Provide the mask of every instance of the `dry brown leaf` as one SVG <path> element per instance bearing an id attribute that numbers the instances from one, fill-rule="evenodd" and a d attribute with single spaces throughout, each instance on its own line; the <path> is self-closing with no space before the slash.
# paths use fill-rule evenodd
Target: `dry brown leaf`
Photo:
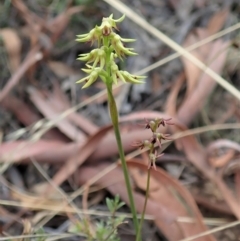
<path id="1" fill-rule="evenodd" d="M 67 145 L 59 141 L 46 141 L 40 140 L 34 143 L 30 141 L 29 142 L 25 141 L 19 141 L 2 143 L 0 146 L 0 162 L 16 162 L 23 161 L 27 159 L 29 163 L 29 158 L 35 158 L 38 160 L 37 156 L 41 155 L 45 161 L 50 159 L 51 156 L 56 154 L 56 157 L 58 157 L 58 153 L 66 159 L 66 154 L 70 155 L 73 150 L 72 145 Z M 65 156 L 64 157 L 64 152 L 59 151 L 64 149 L 64 147 L 66 147 L 64 151 L 66 152 Z M 59 160 L 55 158 L 56 162 Z M 55 154 L 54 152 L 53 150 L 55 150 Z"/>
<path id="2" fill-rule="evenodd" d="M 186 73 L 187 85 L 187 92 L 186 96 L 188 96 L 191 94 L 195 87 L 198 82 L 199 77 L 202 70 L 200 69 L 190 61 L 187 59 L 182 57 L 182 60 L 184 64 Z M 195 30 L 195 32 L 188 35 L 183 45 L 187 48 L 189 46 L 207 37 L 207 31 L 199 28 Z M 209 53 L 209 48 L 210 50 L 211 43 L 202 46 L 198 49 L 191 51 L 192 54 L 200 60 L 204 62 L 207 54 Z"/>
<path id="3" fill-rule="evenodd" d="M 185 74 L 183 73 L 181 73 L 181 74 L 177 76 L 177 78 L 175 82 L 172 86 L 171 90 L 167 98 L 167 100 L 165 106 L 165 112 L 171 116 L 176 116 L 177 110 L 177 97 L 180 90 L 184 82 L 185 78 Z"/>
<path id="4" fill-rule="evenodd" d="M 19 121 L 25 126 L 29 126 L 35 123 L 40 120 L 41 120 L 42 117 L 32 109 L 29 105 L 25 103 L 20 99 L 19 99 L 14 96 L 6 96 L 0 104 L 3 108 L 13 113 L 18 120 Z M 69 140 L 56 129 L 51 129 L 43 135 L 43 138 L 49 139 L 53 139 L 65 142 Z"/>
<path id="5" fill-rule="evenodd" d="M 232 211 L 226 203 L 226 202 L 212 199 L 207 196 L 205 196 L 201 193 L 199 194 L 192 194 L 196 202 L 200 205 L 210 210 L 220 213 L 229 215 L 233 215 L 233 213 Z"/>
<path id="6" fill-rule="evenodd" d="M 20 64 L 21 56 L 21 51 L 22 43 L 20 38 L 15 30 L 10 28 L 3 28 L 5 29 L 0 29 L 0 35 L 2 38 L 6 49 L 8 54 L 11 71 L 12 73 L 16 71 Z"/>
<path id="7" fill-rule="evenodd" d="M 131 169 L 130 171 L 135 183 L 138 188 L 144 191 L 146 191 L 147 175 L 147 173 L 142 171 L 138 169 Z M 150 181 L 151 184 L 149 192 L 155 192 L 153 191 L 158 190 L 159 186 L 158 182 L 153 178 L 151 176 Z"/>
<path id="8" fill-rule="evenodd" d="M 204 73 L 199 80 L 197 85 L 192 91 L 182 104 L 178 111 L 177 117 L 183 124 L 188 125 L 193 119 L 200 110 L 204 104 L 206 102 L 205 101 L 216 85 L 216 82 L 210 77 L 206 74 Z M 226 52 L 226 48 L 228 45 L 227 41 L 224 43 L 220 40 L 214 42 L 214 46 L 213 44 L 210 52 L 208 58 L 209 67 L 217 73 L 221 73 L 223 67 L 225 63 L 227 51 Z M 219 53 L 219 49 L 223 51 Z"/>
<path id="9" fill-rule="evenodd" d="M 59 113 L 53 106 L 49 105 L 49 101 L 46 98 L 40 91 L 33 87 L 27 89 L 31 100 L 43 115 L 49 119 L 52 120 L 59 118 L 60 111 Z M 78 129 L 65 118 L 62 118 L 60 121 L 56 121 L 55 125 L 58 127 L 61 132 L 71 139 L 79 142 L 83 142 L 86 138 L 85 134 Z"/>
<path id="10" fill-rule="evenodd" d="M 148 201 L 146 209 L 146 214 L 151 215 L 155 218 L 155 222 L 157 226 L 158 226 L 169 241 L 174 241 L 179 240 L 180 237 L 185 237 L 180 226 L 176 221 L 176 216 L 175 209 L 172 210 L 169 205 L 162 205 L 162 202 L 157 202 L 150 198 Z M 126 188 L 121 168 L 117 168 L 108 173 L 97 181 L 96 185 L 99 185 L 105 187 L 114 195 L 119 194 L 122 200 L 129 205 L 129 202 Z M 103 170 L 108 167 L 109 164 L 105 163 L 100 164 L 93 167 L 84 167 L 80 168 L 79 173 L 79 180 L 80 184 L 84 184 L 88 181 L 90 177 L 92 177 L 96 175 Z M 142 212 L 145 198 L 142 194 L 138 193 L 133 189 L 133 194 L 136 208 L 138 212 Z M 181 206 L 180 202 L 176 202 L 177 207 Z M 145 171 L 147 166 L 143 165 L 145 169 Z M 165 199 L 164 195 L 162 198 Z"/>
<path id="11" fill-rule="evenodd" d="M 204 29 L 200 28 L 196 28 L 193 32 L 188 35 L 183 45 L 185 47 L 189 46 L 208 37 L 213 34 L 214 34 L 221 29 L 228 15 L 228 10 L 222 10 L 224 11 L 217 12 L 210 20 L 208 26 Z M 190 61 L 185 58 L 182 58 L 185 68 L 187 79 L 187 92 L 186 96 L 189 96 L 192 92 L 197 84 L 198 83 L 200 82 L 199 78 L 202 71 Z M 195 50 L 191 51 L 192 54 L 196 57 L 203 62 L 205 62 L 208 58 L 209 52 L 214 44 L 215 43 L 208 43 Z"/>
<path id="12" fill-rule="evenodd" d="M 219 157 L 209 157 L 209 161 L 212 166 L 216 168 L 220 168 L 223 167 L 231 161 L 235 154 L 235 151 L 234 150 L 230 150 L 226 152 L 226 153 Z"/>
<path id="13" fill-rule="evenodd" d="M 157 170 L 151 169 L 151 177 L 158 182 L 158 190 L 150 191 L 149 195 L 149 199 L 153 200 L 162 206 L 167 207 L 171 213 L 172 213 L 176 216 L 176 220 L 179 217 L 189 217 L 194 218 L 195 222 L 191 224 L 181 223 L 175 223 L 181 231 L 182 235 L 177 238 L 177 240 L 191 236 L 202 232 L 207 230 L 207 227 L 204 225 L 202 216 L 194 200 L 189 192 L 176 180 L 163 170 L 157 167 Z M 139 162 L 140 161 L 136 159 L 128 162 L 128 168 L 138 168 L 143 172 L 147 172 L 147 167 Z M 199 241 L 215 240 L 212 236 L 207 236 L 209 237 L 203 239 L 199 239 Z M 156 224 L 159 224 L 156 219 Z"/>
<path id="14" fill-rule="evenodd" d="M 61 112 L 65 111 L 70 108 L 71 108 L 71 106 L 66 96 L 62 91 L 60 87 L 56 82 L 54 85 L 53 93 L 47 93 L 49 102 L 49 104 L 56 108 L 59 112 Z M 66 118 L 79 127 L 86 133 L 90 135 L 96 133 L 99 128 L 99 127 L 94 124 L 88 119 L 78 113 L 74 112 L 66 116 Z"/>
<path id="15" fill-rule="evenodd" d="M 72 175 L 83 162 L 94 152 L 101 141 L 108 131 L 112 129 L 112 125 L 110 125 L 102 128 L 95 134 L 88 139 L 84 144 L 84 145 L 80 147 L 74 155 L 68 160 L 66 162 L 60 170 L 55 174 L 53 178 L 53 182 L 55 185 L 59 185 Z M 46 192 L 49 192 L 49 188 L 48 191 Z"/>
<path id="16" fill-rule="evenodd" d="M 67 78 L 71 76 L 77 76 L 79 73 L 75 70 L 69 66 L 62 62 L 58 61 L 48 61 L 48 63 L 47 64 L 50 69 L 60 78 Z"/>
<path id="17" fill-rule="evenodd" d="M 170 210 L 169 212 L 168 208 L 162 206 L 152 200 L 149 200 L 146 209 L 146 213 L 153 216 L 160 225 L 161 222 L 161 229 L 164 234 L 168 239 L 170 241 L 176 241 L 181 234 L 181 230 L 178 229 L 175 222 L 175 217 Z M 124 180 L 124 177 L 121 168 L 116 168 L 104 176 L 95 183 L 99 186 L 107 187 L 108 191 L 114 195 L 118 194 L 124 202 L 129 205 L 129 201 L 127 192 Z M 95 165 L 94 167 L 88 166 L 90 167 L 81 167 L 78 173 L 79 181 L 80 185 L 84 184 L 91 178 L 98 174 L 106 168 L 110 164 L 102 162 L 101 164 Z M 133 189 L 133 194 L 136 208 L 138 212 L 142 212 L 145 198 L 142 194 L 138 193 Z"/>
<path id="18" fill-rule="evenodd" d="M 81 5 L 79 6 L 74 6 L 69 8 L 65 11 L 60 14 L 48 23 L 48 24 L 54 31 L 53 35 L 51 37 L 52 42 L 55 43 L 59 38 L 64 30 L 68 25 L 71 18 L 71 16 L 84 10 L 85 8 L 85 6 L 81 6 Z"/>
<path id="19" fill-rule="evenodd" d="M 223 10 L 216 12 L 210 20 L 207 27 L 207 30 L 209 34 L 209 36 L 214 34 L 221 30 L 229 14 L 229 10 L 227 9 L 223 9 Z"/>
<path id="20" fill-rule="evenodd" d="M 222 179 L 222 177 L 216 173 L 215 169 L 208 164 L 207 159 L 207 153 L 200 144 L 199 144 L 194 136 L 186 136 L 176 141 L 178 149 L 184 152 L 188 160 L 206 176 L 212 183 L 216 185 L 219 190 L 222 194 L 226 202 L 231 209 L 235 216 L 239 219 L 240 219 L 240 208 L 239 204 L 235 198 L 232 193 Z M 172 132 L 176 132 L 181 131 L 184 129 L 179 129 L 179 127 L 173 126 L 171 126 L 171 129 L 176 129 Z"/>
<path id="21" fill-rule="evenodd" d="M 234 180 L 235 182 L 235 186 L 236 194 L 238 202 L 240 201 L 240 170 L 239 169 L 235 171 L 235 176 Z"/>

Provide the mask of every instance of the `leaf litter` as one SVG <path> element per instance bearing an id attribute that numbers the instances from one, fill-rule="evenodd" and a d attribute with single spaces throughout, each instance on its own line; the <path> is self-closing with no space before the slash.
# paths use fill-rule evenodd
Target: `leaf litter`
<path id="1" fill-rule="evenodd" d="M 38 161 L 52 178 L 52 182 L 67 192 L 80 187 L 109 166 L 113 160 L 117 160 L 118 151 L 112 130 L 107 117 L 106 99 L 103 95 L 98 102 L 93 102 L 80 111 L 66 114 L 64 118 L 58 119 L 60 114 L 69 110 L 72 106 L 73 101 L 78 102 L 85 98 L 89 98 L 102 89 L 97 85 L 85 92 L 80 91 L 78 86 L 74 87 L 72 96 L 62 88 L 62 84 L 70 81 L 69 77 L 76 78 L 80 69 L 75 60 L 78 53 L 84 53 L 89 46 L 78 46 L 73 43 L 74 36 L 89 29 L 82 21 L 88 22 L 88 11 L 98 12 L 95 19 L 90 19 L 89 28 L 94 25 L 94 21 L 112 11 L 108 5 L 101 3 L 88 10 L 88 6 L 81 6 L 70 3 L 64 10 L 53 13 L 48 4 L 39 11 L 35 12 L 36 8 L 32 8 L 30 1 L 12 1 L 10 18 L 15 23 L 3 28 L 0 24 L 0 30 L 9 60 L 11 73 L 8 79 L 4 79 L 0 95 L 0 108 L 13 114 L 11 122 L 0 122 L 3 133 L 3 140 L 0 146 L 0 159 L 3 164 L 11 163 L 18 169 L 26 190 L 33 192 L 31 188 L 37 185 L 39 181 L 30 161 Z M 239 193 L 239 168 L 237 164 L 239 156 L 239 130 L 235 129 L 236 134 L 231 136 L 232 140 L 224 139 L 224 133 L 218 132 L 219 136 L 216 140 L 210 136 L 207 141 L 200 136 L 185 136 L 164 144 L 165 152 L 170 155 L 173 166 L 179 167 L 179 158 L 174 159 L 174 155 L 184 157 L 185 166 L 178 179 L 172 177 L 171 168 L 167 169 L 165 162 L 160 160 L 156 171 L 152 170 L 151 186 L 147 210 L 147 214 L 152 215 L 158 231 L 165 236 L 167 240 L 187 240 L 192 236 L 206 232 L 208 228 L 204 223 L 206 213 L 202 207 L 208 208 L 211 218 L 224 213 L 240 218 L 238 199 Z M 173 136 L 192 128 L 196 121 L 202 126 L 201 113 L 216 95 L 219 91 L 216 82 L 188 60 L 181 58 L 183 69 L 177 60 L 157 70 L 158 78 L 153 79 L 162 83 L 152 85 L 154 89 L 139 90 L 129 88 L 123 95 L 129 97 L 120 104 L 128 106 L 121 109 L 130 111 L 120 118 L 124 150 L 127 154 L 134 184 L 134 195 L 138 212 L 142 212 L 146 180 L 146 157 L 138 152 L 131 153 L 135 149 L 130 145 L 135 141 L 147 138 L 147 132 L 137 125 L 137 122 L 157 117 L 172 117 L 175 124 L 169 130 Z M 174 22 L 180 24 L 181 29 L 188 29 L 188 35 L 173 39 L 179 43 L 179 39 L 183 39 L 182 45 L 186 48 L 220 31 L 227 24 L 234 24 L 230 19 L 237 16 L 234 7 L 219 6 L 219 11 L 213 11 L 211 3 L 199 1 L 188 6 L 185 13 L 192 17 L 193 12 L 205 8 L 207 13 L 200 15 L 198 22 L 187 27 L 183 26 L 182 11 L 183 1 L 167 1 L 160 6 L 154 0 L 149 3 L 145 0 L 140 3 L 145 18 L 149 18 L 153 26 L 162 22 L 173 28 L 165 27 L 166 34 L 170 36 L 176 29 Z M 230 79 L 233 86 L 240 88 L 237 80 L 240 73 L 233 68 L 224 69 L 228 64 L 227 52 L 237 34 L 232 34 L 226 39 L 218 39 L 190 52 L 218 74 Z M 46 208 L 61 207 L 61 202 L 51 200 L 53 191 L 49 184 L 43 183 L 33 202 L 37 204 L 39 212 L 28 216 L 23 211 L 22 216 L 28 220 L 19 225 L 23 228 L 23 234 L 32 233 L 32 228 L 28 221 L 35 218 L 38 213 Z M 127 193 L 124 187 L 122 172 L 120 167 L 116 167 L 101 178 L 94 181 L 96 185 L 105 188 L 113 195 L 118 194 L 128 204 Z M 226 101 L 224 95 L 208 114 L 210 122 L 220 122 L 211 119 L 211 114 L 217 110 L 223 113 L 220 124 L 228 121 L 237 122 L 239 103 L 225 115 L 220 103 L 225 100 L 225 105 L 231 108 L 231 102 Z M 198 196 L 192 191 L 193 187 L 200 193 L 204 193 L 204 185 L 200 185 L 199 180 L 205 184 L 210 183 L 221 192 L 222 200 L 207 203 L 204 195 Z M 149 38 L 148 45 L 157 49 L 144 56 L 149 63 L 170 52 L 162 43 L 156 48 L 156 41 Z M 204 235 L 194 240 L 236 240 L 238 233 L 234 228 L 230 237 L 226 230 L 214 235 Z M 20 211 L 34 208 L 30 202 L 31 192 L 25 198 L 19 194 L 9 196 L 4 205 L 13 204 L 15 200 L 21 200 Z M 166 89 L 147 110 L 141 108 L 141 103 L 151 96 L 151 92 L 157 96 L 161 89 L 171 80 L 171 90 Z M 42 125 L 37 126 L 45 116 L 44 123 L 54 123 L 35 139 L 32 130 L 41 131 Z M 57 224 L 45 223 L 44 230 L 55 229 L 62 224 L 58 216 L 52 215 Z M 7 232 L 17 235 L 14 231 L 15 221 L 8 228 L 6 219 L 0 229 L 3 234 Z M 140 41 L 144 42 L 145 31 L 138 25 L 133 28 L 140 33 Z M 2 206 L 3 216 L 10 216 L 15 214 L 6 206 Z M 97 209 L 99 205 L 105 208 L 102 201 L 100 205 L 95 202 L 88 202 L 88 209 Z M 30 39 L 30 45 L 26 50 L 27 41 L 19 36 L 27 32 Z M 133 24 L 128 19 L 129 24 L 121 26 L 121 30 L 133 34 L 127 27 Z M 149 227 L 145 221 L 142 237 L 147 237 Z M 61 210 L 66 221 L 69 216 L 69 207 Z M 19 18 L 23 20 L 25 29 L 17 29 Z M 128 68 L 135 68 L 139 64 L 127 61 Z M 13 167 L 9 165 L 3 176 L 5 178 Z M 84 200 L 78 197 L 76 201 L 80 208 Z M 86 16 L 79 17 L 75 14 L 85 10 Z M 191 218 L 192 222 L 184 223 L 180 218 Z M 152 231 L 155 240 L 160 240 L 156 231 Z M 26 185 L 26 179 L 31 179 L 32 186 Z M 102 195 L 96 195 L 97 202 L 101 201 Z M 40 195 L 44 195 L 42 201 L 46 203 L 41 206 Z M 120 94 L 120 88 L 115 90 L 115 96 Z M 195 180 L 191 185 L 190 179 L 194 174 Z M 138 8 L 129 2 L 129 6 L 133 9 Z M 62 51 L 54 51 L 65 45 Z M 19 131 L 20 135 L 9 135 Z M 90 217 L 90 223 L 95 221 Z M 142 110 L 135 113 L 135 109 Z M 13 136 L 7 140 L 6 136 Z M 216 195 L 212 191 L 212 198 Z M 75 29 L 74 24 L 80 27 Z M 26 177 L 26 172 L 31 175 Z M 131 101 L 131 95 L 135 96 Z M 69 48 L 67 42 L 71 43 Z"/>

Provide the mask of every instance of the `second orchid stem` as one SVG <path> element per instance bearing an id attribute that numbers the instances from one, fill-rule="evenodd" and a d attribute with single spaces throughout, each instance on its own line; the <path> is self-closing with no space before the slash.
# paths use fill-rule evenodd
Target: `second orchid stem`
<path id="1" fill-rule="evenodd" d="M 145 198 L 144 205 L 142 213 L 141 218 L 139 225 L 137 234 L 136 239 L 136 241 L 138 241 L 141 235 L 141 232 L 143 223 L 146 210 L 147 203 L 149 194 L 150 183 L 150 179 L 151 171 L 149 167 L 147 175 L 147 184 Z"/>

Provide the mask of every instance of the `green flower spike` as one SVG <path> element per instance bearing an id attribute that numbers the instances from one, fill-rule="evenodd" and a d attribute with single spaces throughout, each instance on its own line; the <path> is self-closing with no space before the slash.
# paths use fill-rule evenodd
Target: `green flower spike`
<path id="1" fill-rule="evenodd" d="M 113 93 L 113 83 L 117 84 L 118 78 L 124 82 L 135 84 L 142 84 L 145 76 L 132 75 L 126 71 L 120 71 L 115 61 L 116 58 L 121 58 L 127 56 L 137 55 L 137 53 L 133 52 L 133 48 L 126 48 L 122 42 L 133 42 L 133 39 L 124 39 L 113 31 L 118 29 L 116 24 L 124 20 L 124 15 L 120 18 L 115 20 L 111 14 L 108 18 L 103 18 L 100 26 L 97 26 L 88 33 L 77 36 L 77 42 L 90 42 L 93 44 L 96 40 L 98 44 L 97 49 L 91 51 L 90 53 L 82 54 L 78 57 L 78 60 L 86 61 L 86 68 L 82 70 L 89 75 L 76 82 L 79 83 L 86 82 L 82 88 L 87 88 L 99 78 L 105 83 L 108 97 L 109 111 L 113 126 L 123 170 L 126 185 L 131 209 L 133 216 L 133 220 L 135 231 L 139 233 L 138 222 L 136 209 L 134 203 L 130 179 L 124 153 L 119 126 L 117 105 Z M 143 147 L 148 147 L 153 150 L 155 144 L 149 140 L 146 142 L 137 144 Z M 137 237 L 137 241 L 141 241 L 141 238 Z M 92 66 L 88 64 L 93 62 Z"/>

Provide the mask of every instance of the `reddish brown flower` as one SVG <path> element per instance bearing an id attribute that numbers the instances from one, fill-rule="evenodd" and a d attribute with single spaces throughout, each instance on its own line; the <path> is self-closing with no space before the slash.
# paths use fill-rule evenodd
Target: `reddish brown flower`
<path id="1" fill-rule="evenodd" d="M 154 155 L 153 153 L 149 155 L 151 156 L 149 156 L 150 158 L 148 166 L 148 170 L 149 169 L 153 167 L 156 171 L 156 160 L 164 155 L 164 153 L 159 154 L 158 156 L 157 151 L 156 149 Z"/>
<path id="2" fill-rule="evenodd" d="M 139 147 L 137 148 L 143 149 L 145 147 L 151 148 L 153 146 L 151 142 L 149 140 L 146 140 L 142 141 L 138 141 L 132 144 L 132 146 Z"/>
<path id="3" fill-rule="evenodd" d="M 170 122 L 172 118 L 165 119 L 163 118 L 161 119 L 159 120 L 161 120 L 158 126 L 158 128 L 161 124 L 163 126 L 170 125 L 174 125 L 174 123 Z"/>

